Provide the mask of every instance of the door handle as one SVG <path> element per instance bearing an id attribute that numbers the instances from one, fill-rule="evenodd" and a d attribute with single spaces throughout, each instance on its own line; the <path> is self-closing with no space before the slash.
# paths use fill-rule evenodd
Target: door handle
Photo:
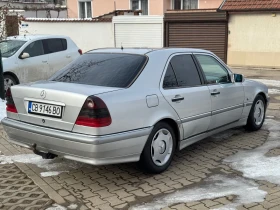
<path id="1" fill-rule="evenodd" d="M 47 63 L 47 61 L 42 61 L 42 63 Z"/>
<path id="2" fill-rule="evenodd" d="M 66 58 L 71 58 L 71 56 L 69 55 L 67 55 Z"/>
<path id="3" fill-rule="evenodd" d="M 212 96 L 219 95 L 221 93 L 219 92 L 212 92 L 211 94 Z"/>
<path id="4" fill-rule="evenodd" d="M 184 100 L 184 97 L 178 96 L 174 98 L 172 98 L 172 102 L 176 102 Z"/>

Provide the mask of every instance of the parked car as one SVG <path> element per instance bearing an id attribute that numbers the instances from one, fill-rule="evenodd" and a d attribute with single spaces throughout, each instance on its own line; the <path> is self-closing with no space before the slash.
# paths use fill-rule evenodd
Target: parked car
<path id="1" fill-rule="evenodd" d="M 17 84 L 47 79 L 59 70 L 71 62 L 82 54 L 82 52 L 70 38 L 65 36 L 39 35 L 27 35 L 21 36 L 8 37 L 7 39 L 0 42 L 0 49 L 2 53 L 4 76 L 4 80 L 5 90 L 9 87 Z"/>
<path id="2" fill-rule="evenodd" d="M 7 91 L 7 116 L 2 123 L 12 143 L 33 149 L 36 154 L 40 154 L 46 158 L 52 158 L 56 155 L 69 159 L 95 165 L 111 164 L 140 161 L 140 165 L 148 172 L 159 173 L 167 169 L 176 150 L 180 150 L 206 137 L 233 127 L 244 126 L 250 130 L 255 131 L 261 128 L 264 122 L 266 109 L 269 102 L 268 89 L 264 84 L 249 80 L 245 80 L 242 75 L 233 73 L 219 58 L 209 51 L 194 49 L 101 49 L 88 52 L 55 74 L 47 81 L 15 86 Z"/>

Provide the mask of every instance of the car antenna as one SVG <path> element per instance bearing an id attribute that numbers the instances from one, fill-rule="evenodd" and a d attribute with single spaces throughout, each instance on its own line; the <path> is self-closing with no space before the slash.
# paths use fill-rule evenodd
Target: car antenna
<path id="1" fill-rule="evenodd" d="M 123 47 L 121 42 L 121 50 L 125 49 Z"/>

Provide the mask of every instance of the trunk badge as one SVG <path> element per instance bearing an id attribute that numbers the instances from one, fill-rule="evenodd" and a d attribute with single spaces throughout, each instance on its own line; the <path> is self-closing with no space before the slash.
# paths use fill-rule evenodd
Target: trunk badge
<path id="1" fill-rule="evenodd" d="M 42 119 L 42 122 L 45 123 L 45 121 L 46 120 Z"/>
<path id="2" fill-rule="evenodd" d="M 40 94 L 41 98 L 45 99 L 44 98 L 46 97 L 46 91 L 44 89 Z"/>

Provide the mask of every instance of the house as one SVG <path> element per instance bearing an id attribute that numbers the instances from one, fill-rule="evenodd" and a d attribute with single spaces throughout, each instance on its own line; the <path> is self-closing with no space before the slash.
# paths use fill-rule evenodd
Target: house
<path id="1" fill-rule="evenodd" d="M 201 9 L 205 9 L 218 8 L 223 1 L 224 0 L 67 0 L 68 18 L 89 18 L 99 16 L 110 12 L 116 10 L 142 10 L 142 15 L 162 15 L 168 10 L 178 10 Z"/>
<path id="2" fill-rule="evenodd" d="M 225 0 L 219 9 L 227 12 L 229 16 L 228 23 L 228 40 L 227 63 L 232 66 L 240 66 L 274 68 L 280 68 L 280 23 L 280 1 L 270 0 Z"/>

